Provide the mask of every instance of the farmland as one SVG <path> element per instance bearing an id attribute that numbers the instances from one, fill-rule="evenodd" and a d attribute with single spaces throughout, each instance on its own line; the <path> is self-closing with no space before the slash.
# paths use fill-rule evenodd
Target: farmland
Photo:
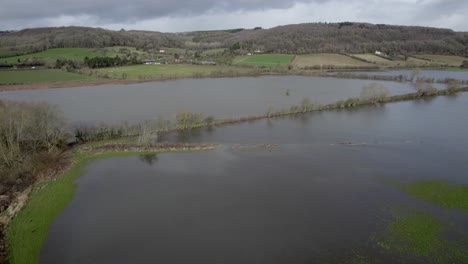
<path id="1" fill-rule="evenodd" d="M 293 57 L 292 55 L 282 54 L 267 54 L 263 55 L 243 56 L 239 56 L 234 59 L 233 62 L 234 65 L 253 66 L 276 67 L 287 67 L 288 65 L 291 61 Z"/>
<path id="2" fill-rule="evenodd" d="M 16 70 L 0 71 L 0 85 L 17 84 L 42 83 L 65 82 L 71 82 L 92 81 L 97 79 L 95 77 L 77 74 L 60 70 L 46 69 L 39 69 L 35 70 Z"/>
<path id="3" fill-rule="evenodd" d="M 0 62 L 10 63 L 14 63 L 18 62 L 18 60 L 22 61 L 30 58 L 34 58 L 42 60 L 49 63 L 54 62 L 58 59 L 82 60 L 86 57 L 92 57 L 99 56 L 101 54 L 91 49 L 83 48 L 59 48 L 57 49 L 51 49 L 44 51 L 36 53 L 28 54 L 19 56 L 4 58 L 0 59 Z"/>
<path id="4" fill-rule="evenodd" d="M 375 65 L 370 63 L 365 62 L 343 55 L 339 54 L 325 53 L 316 53 L 318 54 L 301 55 L 297 56 L 297 57 L 293 63 L 293 67 L 301 69 L 304 68 L 318 68 L 316 69 L 325 68 L 366 68 L 375 67 Z"/>
<path id="5" fill-rule="evenodd" d="M 181 78 L 199 77 L 222 76 L 233 76 L 254 74 L 254 70 L 247 68 L 224 66 L 204 66 L 181 64 L 163 64 L 159 65 L 142 65 L 108 68 L 104 68 L 88 72 L 90 74 L 106 78 L 117 79 L 142 80 L 170 79 Z"/>
<path id="6" fill-rule="evenodd" d="M 82 61 L 86 57 L 90 58 L 103 56 L 112 57 L 118 56 L 123 57 L 136 57 L 140 59 L 144 59 L 147 57 L 151 56 L 151 54 L 137 49 L 133 47 L 117 46 L 112 47 L 100 48 L 93 49 L 85 48 L 60 48 L 50 49 L 45 51 L 17 56 L 4 58 L 0 58 L 0 63 L 15 63 L 23 61 L 27 59 L 33 58 L 41 60 L 47 63 L 54 63 L 57 59 L 64 60 Z"/>
<path id="7" fill-rule="evenodd" d="M 468 60 L 468 59 L 460 56 L 437 55 L 436 55 L 419 55 L 417 57 L 432 61 L 432 62 L 446 64 L 449 66 L 459 67 L 463 62 L 463 61 Z"/>

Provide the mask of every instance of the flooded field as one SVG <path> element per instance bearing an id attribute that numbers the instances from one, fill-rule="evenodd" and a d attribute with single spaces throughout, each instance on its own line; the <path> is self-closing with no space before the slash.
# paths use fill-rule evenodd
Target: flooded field
<path id="1" fill-rule="evenodd" d="M 198 130 L 188 134 L 169 136 L 162 140 L 185 142 L 213 142 L 221 145 L 214 151 L 194 153 L 174 153 L 107 159 L 90 164 L 82 177 L 77 180 L 78 187 L 74 199 L 52 224 L 41 254 L 40 263 L 245 263 L 464 263 L 468 233 L 468 217 L 462 202 L 451 207 L 412 193 L 413 184 L 442 180 L 457 186 L 467 186 L 468 123 L 464 122 L 468 108 L 468 94 L 423 100 L 394 103 L 383 106 L 305 114 L 287 118 L 263 120 L 211 129 Z M 422 235 L 431 237 L 423 248 L 416 247 L 414 242 Z"/>
<path id="2" fill-rule="evenodd" d="M 449 78 L 451 79 L 464 80 L 468 80 L 468 71 L 453 71 L 433 70 L 419 70 L 419 77 L 432 78 L 442 80 Z M 406 76 L 410 76 L 413 74 L 414 70 L 407 69 L 409 70 L 394 70 L 376 71 L 354 72 L 352 73 L 359 74 L 377 75 L 382 76 L 397 76 L 401 75 Z"/>
<path id="3" fill-rule="evenodd" d="M 190 79 L 122 85 L 106 85 L 98 86 L 41 90 L 17 91 L 0 92 L 0 99 L 5 99 L 23 101 L 45 101 L 58 106 L 63 110 L 65 117 L 73 123 L 96 123 L 100 122 L 117 123 L 124 121 L 135 122 L 145 120 L 153 120 L 159 118 L 172 119 L 178 111 L 186 111 L 211 115 L 217 118 L 229 118 L 266 113 L 270 107 L 277 109 L 288 108 L 293 105 L 300 104 L 302 98 L 307 97 L 313 102 L 326 104 L 351 97 L 359 97 L 363 87 L 372 83 L 380 83 L 387 87 L 391 95 L 410 93 L 415 91 L 411 84 L 392 82 L 360 80 L 351 80 L 315 77 L 291 76 L 265 76 L 259 77 L 204 79 Z"/>

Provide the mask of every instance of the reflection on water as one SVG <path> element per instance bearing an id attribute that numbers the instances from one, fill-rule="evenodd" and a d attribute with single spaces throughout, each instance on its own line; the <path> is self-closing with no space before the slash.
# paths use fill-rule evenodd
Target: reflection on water
<path id="1" fill-rule="evenodd" d="M 152 165 L 154 164 L 158 161 L 158 157 L 156 153 L 152 154 L 147 154 L 139 155 L 139 159 L 145 163 L 150 164 L 148 165 Z"/>

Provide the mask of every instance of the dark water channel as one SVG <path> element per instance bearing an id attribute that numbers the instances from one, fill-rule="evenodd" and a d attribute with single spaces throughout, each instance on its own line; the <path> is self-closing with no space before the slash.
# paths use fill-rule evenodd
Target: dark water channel
<path id="1" fill-rule="evenodd" d="M 41 263 L 259 263 L 347 263 L 355 257 L 355 249 L 365 249 L 365 254 L 375 257 L 378 261 L 369 263 L 408 263 L 404 259 L 381 255 L 378 249 L 368 245 L 371 237 L 382 232 L 395 207 L 421 208 L 435 212 L 439 217 L 464 228 L 459 235 L 467 237 L 468 215 L 455 210 L 444 210 L 423 202 L 414 200 L 387 183 L 389 178 L 401 181 L 412 181 L 418 179 L 444 178 L 457 183 L 468 183 L 468 93 L 455 97 L 441 97 L 429 100 L 394 103 L 379 107 L 368 107 L 350 111 L 329 111 L 273 120 L 265 120 L 194 132 L 188 135 L 168 137 L 164 140 L 196 142 L 213 142 L 221 144 L 217 150 L 197 153 L 169 153 L 148 157 L 121 157 L 102 160 L 89 165 L 84 175 L 77 180 L 78 187 L 74 199 L 52 224 L 40 258 Z M 237 144 L 253 144 L 268 143 L 274 146 L 239 148 Z"/>

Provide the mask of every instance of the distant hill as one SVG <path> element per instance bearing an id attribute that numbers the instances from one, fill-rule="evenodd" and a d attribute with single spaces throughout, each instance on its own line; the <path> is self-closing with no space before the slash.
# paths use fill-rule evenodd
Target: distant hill
<path id="1" fill-rule="evenodd" d="M 74 47 L 85 48 L 99 48 L 113 46 L 127 46 L 143 48 L 156 48 L 161 46 L 168 47 L 179 47 L 183 46 L 183 42 L 176 34 L 146 31 L 115 31 L 99 28 L 77 27 L 59 27 L 55 28 L 39 28 L 27 29 L 7 34 L 0 35 L 0 55 L 7 53 L 11 56 L 42 51 L 53 48 L 70 48 Z"/>
<path id="2" fill-rule="evenodd" d="M 239 43 L 242 48 L 250 50 L 259 49 L 265 52 L 278 53 L 301 54 L 320 52 L 345 53 L 363 53 L 379 51 L 389 54 L 441 54 L 468 56 L 468 33 L 436 28 L 408 26 L 378 25 L 363 23 L 342 22 L 344 23 L 312 23 L 281 26 L 268 29 L 238 29 L 176 33 L 165 33 L 149 31 L 115 31 L 98 28 L 74 27 L 41 28 L 27 29 L 15 32 L 0 34 L 0 56 L 15 55 L 46 50 L 52 48 L 79 47 L 92 48 L 112 46 L 130 46 L 143 49 L 156 49 L 162 47 L 171 47 L 195 49 L 222 48 L 228 48 L 234 44 Z"/>

